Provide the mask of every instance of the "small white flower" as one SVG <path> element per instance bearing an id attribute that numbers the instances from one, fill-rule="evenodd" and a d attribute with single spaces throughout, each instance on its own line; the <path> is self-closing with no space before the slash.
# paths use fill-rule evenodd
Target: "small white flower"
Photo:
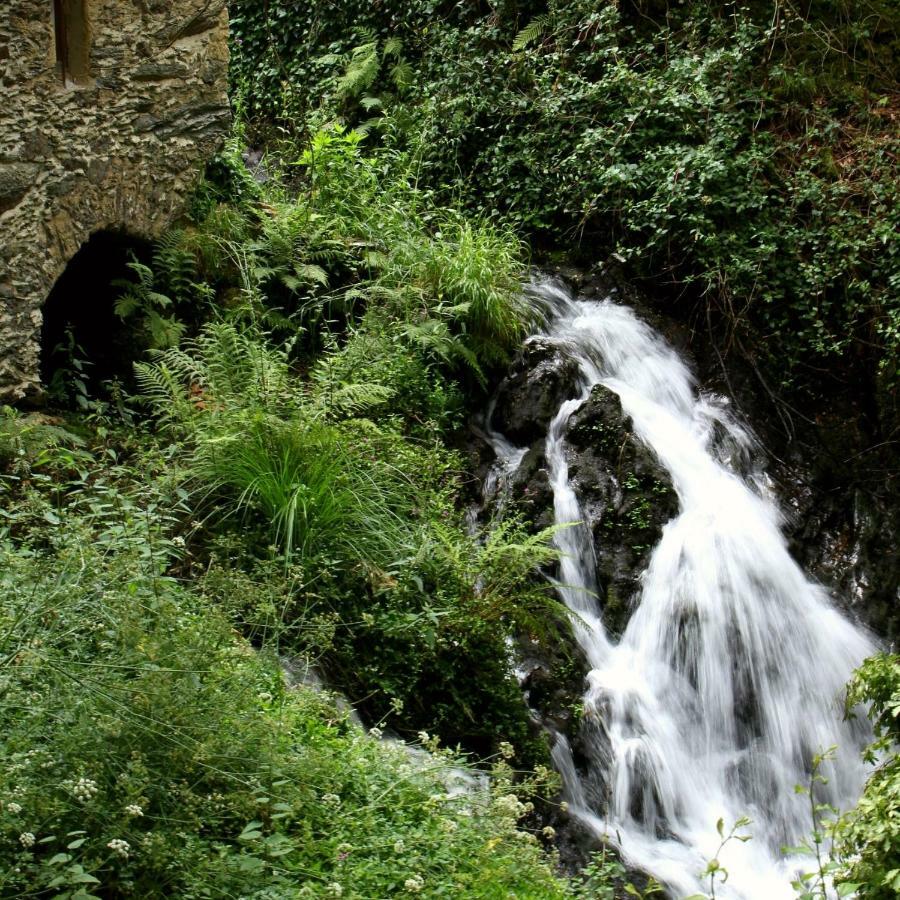
<path id="1" fill-rule="evenodd" d="M 369 734 L 377 740 L 382 738 L 383 733 L 381 729 L 376 726 L 369 729 Z"/>
<path id="2" fill-rule="evenodd" d="M 424 880 L 421 875 L 416 875 L 405 880 L 404 887 L 409 893 L 417 893 L 421 892 L 425 884 Z"/>
<path id="3" fill-rule="evenodd" d="M 341 803 L 341 798 L 337 795 L 333 793 L 326 793 L 321 796 L 321 801 L 324 805 L 337 808 Z"/>
<path id="4" fill-rule="evenodd" d="M 15 802 L 11 802 L 6 805 L 8 812 L 14 815 L 19 814 L 22 810 L 22 806 Z"/>
<path id="5" fill-rule="evenodd" d="M 515 749 L 511 743 L 504 741 L 499 743 L 499 749 L 501 756 L 505 759 L 511 759 L 515 754 Z"/>
<path id="6" fill-rule="evenodd" d="M 72 792 L 76 799 L 82 802 L 87 802 L 97 794 L 99 789 L 97 784 L 94 780 L 85 778 L 79 778 L 72 788 Z"/>
<path id="7" fill-rule="evenodd" d="M 181 536 L 176 536 L 172 538 L 172 544 L 177 547 L 185 547 L 185 539 Z"/>
<path id="8" fill-rule="evenodd" d="M 525 807 L 514 794 L 508 794 L 497 798 L 495 802 L 498 809 L 503 812 L 516 818 L 520 818 L 526 812 Z"/>
<path id="9" fill-rule="evenodd" d="M 442 820 L 441 825 L 440 823 L 441 830 L 447 833 L 452 833 L 456 831 L 458 827 L 458 823 L 454 820 Z"/>
<path id="10" fill-rule="evenodd" d="M 568 812 L 569 806 L 567 802 L 566 801 L 562 801 L 559 806 L 560 811 L 564 813 Z"/>
<path id="11" fill-rule="evenodd" d="M 428 744 L 430 740 L 430 737 L 427 731 L 422 730 L 418 732 L 418 738 L 421 744 Z"/>
<path id="12" fill-rule="evenodd" d="M 332 882 L 327 886 L 327 890 L 330 896 L 337 897 L 341 897 L 343 893 L 343 889 L 341 885 L 336 882 Z"/>
<path id="13" fill-rule="evenodd" d="M 547 825 L 542 830 L 542 835 L 549 840 L 549 839 L 553 839 L 556 835 L 555 829 L 551 826 Z"/>
<path id="14" fill-rule="evenodd" d="M 135 817 L 140 817 L 144 815 L 142 807 L 136 804 L 131 804 L 125 807 L 125 811 L 127 815 Z"/>
<path id="15" fill-rule="evenodd" d="M 120 839 L 114 839 L 110 841 L 105 845 L 117 855 L 123 858 L 128 858 L 130 850 L 130 846 L 127 841 Z"/>
<path id="16" fill-rule="evenodd" d="M 405 844 L 402 839 L 398 839 L 393 846 L 394 852 L 398 854 L 402 853 L 405 849 Z"/>
<path id="17" fill-rule="evenodd" d="M 34 833 L 29 832 L 25 832 L 19 835 L 19 841 L 22 846 L 27 849 L 31 847 L 35 844 L 36 840 Z"/>

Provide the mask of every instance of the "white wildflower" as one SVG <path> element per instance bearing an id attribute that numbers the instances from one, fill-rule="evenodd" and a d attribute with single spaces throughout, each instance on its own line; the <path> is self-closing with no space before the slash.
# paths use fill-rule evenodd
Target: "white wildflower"
<path id="1" fill-rule="evenodd" d="M 336 882 L 332 882 L 327 886 L 327 890 L 330 896 L 337 897 L 341 897 L 343 893 L 343 889 L 340 884 Z"/>
<path id="2" fill-rule="evenodd" d="M 515 817 L 519 818 L 525 814 L 526 808 L 513 793 L 498 797 L 495 802 L 498 809 L 502 812 Z"/>
<path id="3" fill-rule="evenodd" d="M 130 850 L 130 846 L 127 841 L 120 839 L 114 839 L 109 841 L 106 846 L 115 854 L 123 858 L 128 858 Z"/>
<path id="4" fill-rule="evenodd" d="M 369 734 L 377 740 L 381 739 L 383 735 L 382 730 L 376 726 L 369 729 Z"/>
<path id="5" fill-rule="evenodd" d="M 564 813 L 568 812 L 569 806 L 567 802 L 566 801 L 562 801 L 559 806 L 560 812 Z"/>
<path id="6" fill-rule="evenodd" d="M 19 835 L 19 841 L 22 846 L 27 849 L 31 847 L 35 844 L 36 840 L 34 833 L 29 832 L 25 832 Z"/>
<path id="7" fill-rule="evenodd" d="M 82 802 L 87 802 L 97 794 L 99 789 L 97 784 L 94 780 L 85 778 L 79 778 L 72 788 L 72 792 L 76 799 Z"/>
<path id="8" fill-rule="evenodd" d="M 15 802 L 11 802 L 6 805 L 7 811 L 12 814 L 15 815 L 19 814 L 22 810 L 22 806 Z"/>
<path id="9" fill-rule="evenodd" d="M 398 854 L 404 852 L 405 848 L 405 844 L 402 839 L 398 839 L 393 846 L 394 852 Z"/>
<path id="10" fill-rule="evenodd" d="M 511 759 L 515 754 L 515 750 L 512 744 L 506 741 L 504 741 L 499 743 L 499 752 L 504 759 Z"/>
<path id="11" fill-rule="evenodd" d="M 142 807 L 136 804 L 131 804 L 127 806 L 126 805 L 125 810 L 126 814 L 133 817 L 140 817 L 144 815 Z"/>
<path id="12" fill-rule="evenodd" d="M 424 879 L 418 874 L 405 880 L 404 885 L 405 890 L 411 893 L 417 893 L 421 892 L 425 885 Z"/>
<path id="13" fill-rule="evenodd" d="M 546 825 L 542 830 L 542 835 L 549 840 L 554 838 L 557 835 L 555 830 L 552 826 Z"/>
<path id="14" fill-rule="evenodd" d="M 337 808 L 341 803 L 341 798 L 337 795 L 333 793 L 324 793 L 321 798 L 323 805 Z"/>

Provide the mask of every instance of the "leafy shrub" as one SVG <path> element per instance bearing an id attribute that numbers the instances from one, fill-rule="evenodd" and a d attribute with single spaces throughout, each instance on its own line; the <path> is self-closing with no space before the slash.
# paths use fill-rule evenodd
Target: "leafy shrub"
<path id="1" fill-rule="evenodd" d="M 423 525 L 418 546 L 410 557 L 397 560 L 384 571 L 375 573 L 355 603 L 344 601 L 345 614 L 353 616 L 357 627 L 335 633 L 334 650 L 326 660 L 337 681 L 361 700 L 361 707 L 373 720 L 384 720 L 402 733 L 411 734 L 426 726 L 451 744 L 459 744 L 482 755 L 495 751 L 500 741 L 508 741 L 521 751 L 520 760 L 532 764 L 546 760 L 547 750 L 544 740 L 535 738 L 510 664 L 512 640 L 519 635 L 545 637 L 566 615 L 543 580 L 535 579 L 535 568 L 556 558 L 548 530 L 532 535 L 511 519 L 480 535 L 467 534 L 453 518 L 443 521 L 432 519 Z M 370 655 L 366 647 L 378 646 L 378 656 Z"/>
<path id="2" fill-rule="evenodd" d="M 520 633 L 537 633 L 547 619 L 559 620 L 561 608 L 534 570 L 554 557 L 545 532 L 531 537 L 514 522 L 499 523 L 486 535 L 469 535 L 456 505 L 460 462 L 434 442 L 435 434 L 424 427 L 419 440 L 403 435 L 403 420 L 389 413 L 400 392 L 434 392 L 439 382 L 422 381 L 421 358 L 399 342 L 384 372 L 368 351 L 374 329 L 363 328 L 322 357 L 305 384 L 292 373 L 287 348 L 274 346 L 253 327 L 217 322 L 182 349 L 155 353 L 155 362 L 138 365 L 140 381 L 172 435 L 184 441 L 184 461 L 194 481 L 197 502 L 210 512 L 206 523 L 219 531 L 238 513 L 260 530 L 240 528 L 244 546 L 264 560 L 272 543 L 295 585 L 276 611 L 272 607 L 238 610 L 256 631 L 262 618 L 284 651 L 315 654 L 301 625 L 310 618 L 328 631 L 327 646 L 317 650 L 333 681 L 358 702 L 372 721 L 386 720 L 409 735 L 425 728 L 481 754 L 492 752 L 502 739 L 515 743 L 531 762 L 547 753 L 532 736 L 527 711 L 512 672 L 508 642 Z M 367 380 L 391 375 L 389 386 Z M 357 417 L 364 410 L 381 421 Z"/>
<path id="3" fill-rule="evenodd" d="M 332 118 L 351 124 L 364 114 L 341 103 L 337 86 L 342 60 L 368 41 L 400 39 L 413 76 L 405 93 L 396 94 L 377 72 L 366 92 L 383 98 L 377 132 L 385 165 L 412 166 L 418 184 L 492 215 L 498 209 L 519 228 L 552 245 L 579 246 L 594 257 L 615 250 L 629 261 L 631 271 L 664 286 L 689 284 L 721 325 L 723 344 L 748 343 L 770 355 L 771 368 L 784 380 L 799 379 L 810 366 L 809 386 L 815 390 L 820 368 L 838 358 L 880 379 L 878 401 L 887 415 L 896 401 L 898 243 L 895 105 L 897 8 L 885 0 L 820 0 L 803 6 L 750 3 L 740 7 L 704 0 L 685 3 L 634 3 L 598 5 L 580 0 L 504 3 L 493 7 L 415 0 L 400 18 L 389 9 L 354 1 L 326 14 L 312 3 L 235 4 L 233 26 L 238 42 L 234 79 L 245 88 L 251 114 L 302 129 Z M 283 86 L 307 103 L 284 104 Z"/>
<path id="4" fill-rule="evenodd" d="M 866 660 L 855 674 L 848 692 L 848 705 L 869 704 L 877 739 L 866 753 L 868 760 L 877 763 L 878 767 L 868 782 L 858 806 L 839 821 L 836 833 L 836 843 L 841 864 L 836 881 L 845 891 L 854 889 L 859 897 L 884 899 L 896 897 L 900 888 L 900 756 L 895 752 L 900 738 L 900 656 L 880 654 Z"/>
<path id="5" fill-rule="evenodd" d="M 459 791 L 460 760 L 447 752 L 428 754 L 372 739 L 337 711 L 329 697 L 303 688 L 288 689 L 275 661 L 252 652 L 214 607 L 164 573 L 184 553 L 170 514 L 150 514 L 156 489 L 132 486 L 131 491 L 86 488 L 52 531 L 44 529 L 41 542 L 0 542 L 0 754 L 0 891 L 4 896 L 111 897 L 372 897 L 414 891 L 426 896 L 563 897 L 566 885 L 555 878 L 534 837 L 515 827 L 527 808 L 512 795 L 511 770 L 498 765 L 491 790 Z"/>
<path id="6" fill-rule="evenodd" d="M 411 483 L 382 469 L 377 476 L 365 457 L 355 454 L 336 429 L 323 423 L 314 404 L 304 404 L 299 386 L 291 383 L 285 352 L 267 346 L 264 337 L 222 322 L 206 329 L 187 349 L 158 354 L 158 362 L 138 364 L 139 377 L 158 413 L 186 435 L 191 447 L 191 467 L 200 492 L 220 511 L 247 514 L 255 511 L 263 516 L 270 540 L 278 546 L 286 563 L 315 556 L 325 548 L 340 558 L 384 562 L 408 541 L 401 514 L 410 505 Z"/>
<path id="7" fill-rule="evenodd" d="M 84 457 L 84 439 L 67 428 L 62 421 L 38 414 L 22 415 L 10 407 L 1 407 L 0 412 L 0 472 L 18 475 L 28 475 L 33 467 L 74 468 Z"/>

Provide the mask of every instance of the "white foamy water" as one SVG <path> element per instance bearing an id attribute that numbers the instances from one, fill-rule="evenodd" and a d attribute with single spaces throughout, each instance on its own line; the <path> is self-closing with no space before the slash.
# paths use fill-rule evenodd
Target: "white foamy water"
<path id="1" fill-rule="evenodd" d="M 548 314 L 542 335 L 579 363 L 580 380 L 549 425 L 545 454 L 553 488 L 556 523 L 583 522 L 583 514 L 568 478 L 564 439 L 570 418 L 599 383 L 617 394 L 638 438 L 652 451 L 671 479 L 679 500 L 679 514 L 666 524 L 642 580 L 642 588 L 622 639 L 614 643 L 603 628 L 591 534 L 585 524 L 559 530 L 556 540 L 563 553 L 558 592 L 575 616 L 572 630 L 591 667 L 584 703 L 587 715 L 599 723 L 593 761 L 605 774 L 608 795 L 602 808 L 592 808 L 563 738 L 559 739 L 553 755 L 565 782 L 572 813 L 617 844 L 627 862 L 653 875 L 678 898 L 709 888 L 699 877 L 721 843 L 715 823 L 750 816 L 751 842 L 731 841 L 718 857 L 731 876 L 716 888 L 718 898 L 769 900 L 792 897 L 791 876 L 811 861 L 784 858 L 780 847 L 799 843 L 811 830 L 809 799 L 793 789 L 808 781 L 811 757 L 819 751 L 837 744 L 836 760 L 825 765 L 820 800 L 845 809 L 856 801 L 867 773 L 858 757 L 866 726 L 843 719 L 843 689 L 853 669 L 876 649 L 867 635 L 844 618 L 790 556 L 781 529 L 781 515 L 763 480 L 745 472 L 753 450 L 751 437 L 730 414 L 724 400 L 699 395 L 691 372 L 671 347 L 627 307 L 611 302 L 576 299 L 557 281 L 541 281 L 530 290 Z M 516 468 L 523 454 L 497 433 L 489 433 L 503 472 Z"/>

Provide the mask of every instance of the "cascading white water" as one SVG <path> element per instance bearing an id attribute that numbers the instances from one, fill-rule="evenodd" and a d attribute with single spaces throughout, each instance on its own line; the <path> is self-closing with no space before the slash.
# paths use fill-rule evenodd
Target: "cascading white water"
<path id="1" fill-rule="evenodd" d="M 614 644 L 605 633 L 596 594 L 596 570 L 590 532 L 584 523 L 559 530 L 556 540 L 563 553 L 558 591 L 574 616 L 574 633 L 591 667 L 584 701 L 586 714 L 598 722 L 602 736 L 595 749 L 608 783 L 606 809 L 591 809 L 563 738 L 553 750 L 574 815 L 615 842 L 629 863 L 655 876 L 678 898 L 703 890 L 700 875 L 721 844 L 715 823 L 750 816 L 751 842 L 730 841 L 718 858 L 731 877 L 717 888 L 717 897 L 763 900 L 794 896 L 790 877 L 810 862 L 783 857 L 780 847 L 797 843 L 811 830 L 809 800 L 793 789 L 808 781 L 813 754 L 837 744 L 835 761 L 825 764 L 821 800 L 842 809 L 855 802 L 866 774 L 858 756 L 865 726 L 843 719 L 842 690 L 853 668 L 875 649 L 869 638 L 834 609 L 823 589 L 808 580 L 788 553 L 778 510 L 762 479 L 741 471 L 752 450 L 752 440 L 719 399 L 698 394 L 691 372 L 665 341 L 623 305 L 574 298 L 559 281 L 535 282 L 530 291 L 547 312 L 543 337 L 577 361 L 581 380 L 550 423 L 545 447 L 557 523 L 583 523 L 582 511 L 568 478 L 564 439 L 569 419 L 598 383 L 616 393 L 637 434 L 668 472 L 679 498 L 680 514 L 667 524 L 644 575 L 639 599 L 621 640 Z M 500 471 L 516 468 L 524 453 L 491 431 Z"/>

